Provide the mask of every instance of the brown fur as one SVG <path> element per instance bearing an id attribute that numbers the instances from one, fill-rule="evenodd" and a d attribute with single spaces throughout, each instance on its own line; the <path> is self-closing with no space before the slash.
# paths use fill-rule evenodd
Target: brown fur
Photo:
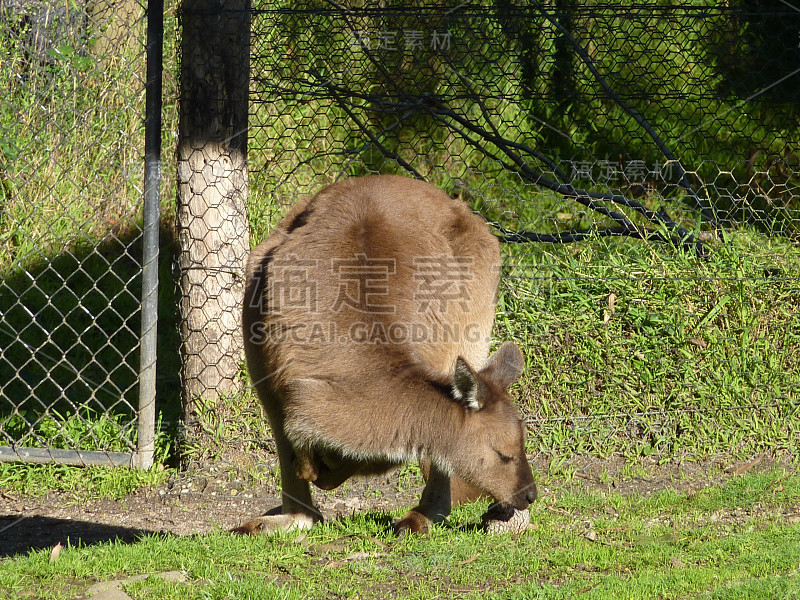
<path id="1" fill-rule="evenodd" d="M 430 477 L 419 506 L 397 524 L 398 531 L 423 531 L 450 513 L 450 480 L 482 490 L 506 504 L 524 509 L 535 496 L 535 485 L 524 451 L 524 426 L 506 391 L 525 365 L 518 347 L 507 342 L 487 361 L 497 290 L 500 245 L 479 216 L 428 183 L 397 176 L 372 176 L 341 181 L 298 203 L 260 246 L 253 250 L 248 262 L 243 322 L 248 371 L 273 427 L 281 465 L 284 516 L 263 517 L 257 525 L 247 524 L 242 531 L 309 525 L 320 518 L 310 496 L 309 482 L 330 490 L 351 476 L 381 473 L 401 463 L 423 459 L 430 462 Z"/>

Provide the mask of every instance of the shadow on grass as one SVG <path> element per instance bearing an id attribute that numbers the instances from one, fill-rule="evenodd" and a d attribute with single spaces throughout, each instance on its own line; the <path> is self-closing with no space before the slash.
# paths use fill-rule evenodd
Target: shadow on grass
<path id="1" fill-rule="evenodd" d="M 89 450 L 130 451 L 134 444 L 138 390 L 142 245 L 140 226 L 131 224 L 96 243 L 84 237 L 70 244 L 70 248 L 53 256 L 38 252 L 33 259 L 25 259 L 21 267 L 0 277 L 0 445 L 42 445 Z M 157 407 L 162 423 L 176 423 L 180 413 L 179 342 L 177 305 L 171 271 L 177 246 L 173 227 L 161 225 Z M 110 447 L 101 447 L 115 436 L 104 436 L 91 425 L 99 419 L 112 424 L 117 438 Z M 71 421 L 79 424 L 72 430 L 63 423 Z"/>
<path id="2" fill-rule="evenodd" d="M 125 543 L 135 543 L 143 536 L 158 532 L 141 529 L 75 520 L 38 516 L 26 517 L 0 516 L 0 528 L 3 532 L 0 538 L 0 559 L 29 554 L 29 552 L 53 547 L 60 543 L 65 546 L 69 543 L 72 547 L 93 545 L 116 540 Z"/>

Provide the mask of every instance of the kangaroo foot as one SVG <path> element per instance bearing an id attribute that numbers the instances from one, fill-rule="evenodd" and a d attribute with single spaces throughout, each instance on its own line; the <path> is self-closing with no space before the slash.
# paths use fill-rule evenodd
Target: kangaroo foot
<path id="1" fill-rule="evenodd" d="M 321 518 L 315 518 L 309 515 L 301 513 L 294 514 L 268 514 L 264 516 L 253 519 L 238 527 L 231 529 L 231 533 L 243 535 L 261 535 L 270 534 L 280 530 L 309 529 L 317 522 L 321 522 Z"/>
<path id="2" fill-rule="evenodd" d="M 400 538 L 408 533 L 415 533 L 425 535 L 430 533 L 431 520 L 426 516 L 415 510 L 411 510 L 400 519 L 393 522 L 394 531 Z"/>

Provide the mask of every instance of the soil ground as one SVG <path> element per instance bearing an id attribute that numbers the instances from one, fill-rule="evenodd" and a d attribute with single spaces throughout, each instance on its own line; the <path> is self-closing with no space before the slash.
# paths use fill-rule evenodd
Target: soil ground
<path id="1" fill-rule="evenodd" d="M 103 499 L 87 500 L 78 494 L 52 493 L 40 498 L 0 492 L 0 558 L 23 554 L 33 549 L 50 548 L 59 543 L 90 545 L 114 539 L 132 543 L 143 534 L 192 535 L 230 529 L 281 504 L 274 477 L 259 481 L 249 469 L 227 459 L 211 465 L 191 468 L 174 474 L 161 486 L 141 489 L 120 501 Z M 759 455 L 750 460 L 734 462 L 726 459 L 659 466 L 654 461 L 637 464 L 633 475 L 623 459 L 575 460 L 567 462 L 568 479 L 548 478 L 539 487 L 540 503 L 571 487 L 645 496 L 666 489 L 691 493 L 747 471 L 771 469 L 782 461 Z M 327 520 L 345 517 L 363 511 L 383 513 L 415 505 L 423 485 L 419 476 L 400 470 L 382 477 L 350 481 L 333 492 L 314 491 L 315 500 Z M 534 472 L 547 473 L 547 462 L 533 460 Z M 272 464 L 263 464 L 263 472 L 269 475 Z"/>

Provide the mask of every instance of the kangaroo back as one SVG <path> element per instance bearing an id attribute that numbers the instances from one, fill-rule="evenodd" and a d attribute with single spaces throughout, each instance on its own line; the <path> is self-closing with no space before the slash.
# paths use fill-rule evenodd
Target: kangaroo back
<path id="1" fill-rule="evenodd" d="M 347 180 L 327 187 L 314 197 L 296 206 L 281 222 L 265 243 L 254 250 L 248 263 L 248 282 L 245 317 L 245 339 L 262 349 L 268 348 L 269 385 L 275 389 L 305 377 L 370 381 L 376 371 L 385 371 L 388 363 L 399 369 L 414 365 L 432 375 L 448 376 L 460 355 L 473 367 L 480 368 L 487 358 L 496 299 L 500 246 L 481 218 L 473 214 L 466 205 L 425 182 L 397 176 L 372 176 Z"/>

